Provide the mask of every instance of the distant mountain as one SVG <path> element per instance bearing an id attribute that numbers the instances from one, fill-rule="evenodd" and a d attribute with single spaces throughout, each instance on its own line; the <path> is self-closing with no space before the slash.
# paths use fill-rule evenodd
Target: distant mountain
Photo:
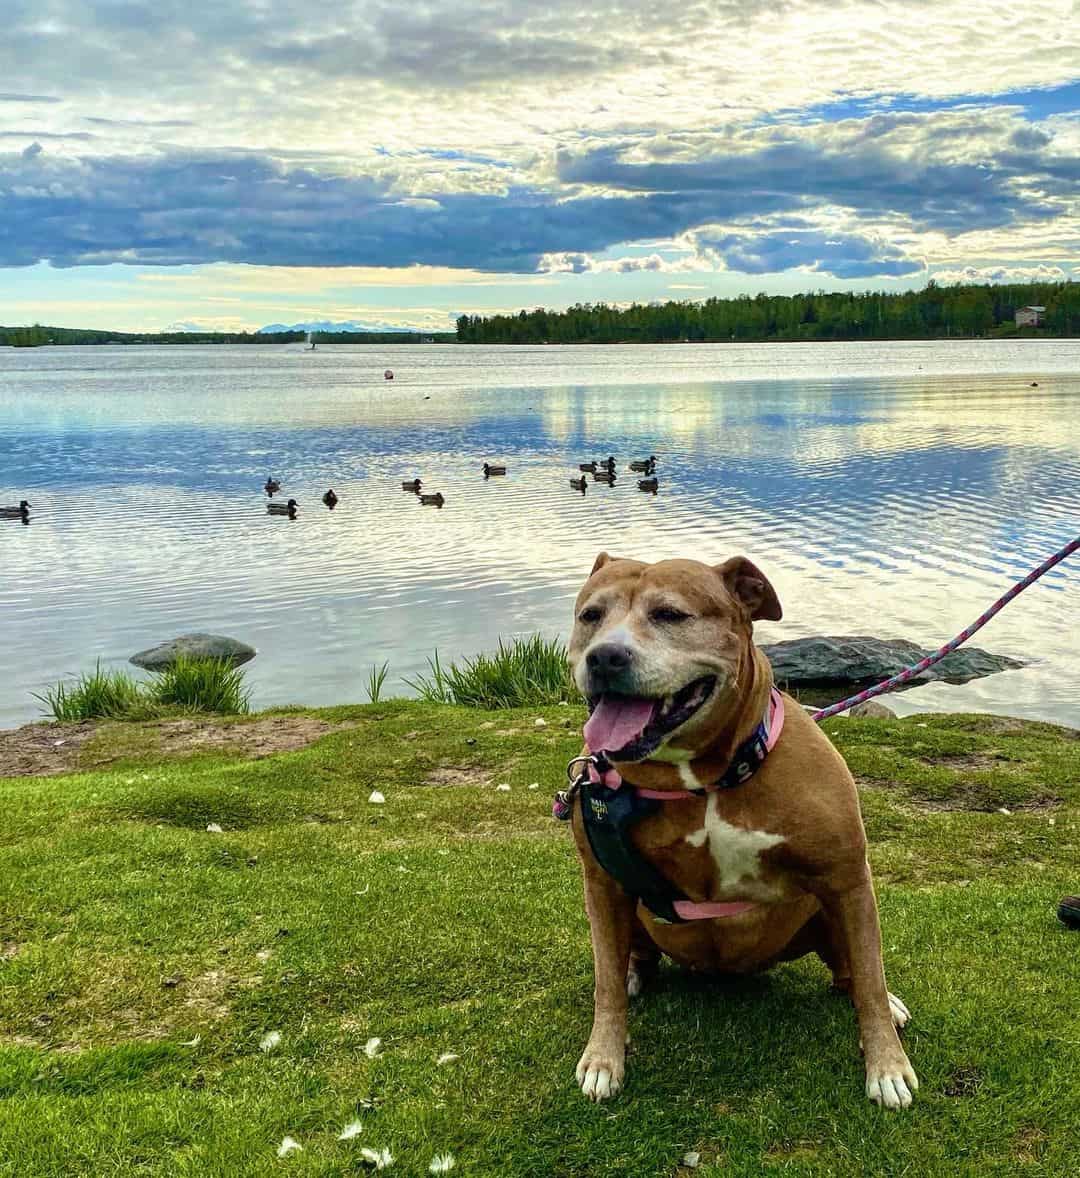
<path id="1" fill-rule="evenodd" d="M 289 331 L 339 333 L 408 333 L 431 334 L 431 329 L 384 322 L 362 321 L 308 321 L 289 325 L 277 323 L 265 326 L 259 329 L 259 334 L 280 333 Z"/>

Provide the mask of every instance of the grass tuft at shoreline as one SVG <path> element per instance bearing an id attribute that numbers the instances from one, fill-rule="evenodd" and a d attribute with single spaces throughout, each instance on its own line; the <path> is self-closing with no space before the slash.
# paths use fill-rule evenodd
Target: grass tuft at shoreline
<path id="1" fill-rule="evenodd" d="M 93 672 L 60 683 L 33 697 L 45 705 L 45 712 L 57 721 L 69 723 L 100 719 L 137 721 L 174 715 L 206 713 L 228 715 L 246 714 L 250 709 L 250 693 L 245 685 L 243 671 L 226 660 L 181 657 L 149 681 L 139 680 L 124 671 L 102 669 L 99 661 Z"/>
<path id="2" fill-rule="evenodd" d="M 615 1103 L 593 1107 L 577 1093 L 572 1070 L 589 1031 L 593 972 L 578 869 L 567 829 L 549 819 L 549 800 L 579 742 L 584 709 L 558 706 L 498 712 L 406 701 L 190 722 L 208 732 L 251 733 L 251 745 L 190 746 L 181 757 L 161 745 L 162 724 L 101 724 L 67 777 L 0 779 L 0 1141 L 0 1175 L 344 1175 L 361 1167 L 360 1149 L 390 1149 L 396 1174 L 424 1175 L 434 1155 L 450 1153 L 464 1175 L 675 1176 L 687 1151 L 701 1153 L 700 1176 L 1070 1174 L 1080 1130 L 1080 1036 L 1076 1032 L 1080 939 L 1053 919 L 1055 899 L 1080 885 L 1080 740 L 1068 730 L 987 716 L 831 721 L 826 727 L 859 775 L 880 898 L 888 979 L 915 1014 L 906 1042 L 923 1084 L 913 1111 L 890 1116 L 864 1099 L 854 1014 L 813 959 L 787 965 L 765 976 L 720 984 L 665 967 L 658 987 L 632 1007 L 629 1084 Z M 1037 809 L 986 810 L 998 795 L 951 791 L 951 810 L 937 806 L 943 784 L 963 782 L 1001 765 L 1023 801 L 1052 793 Z M 305 726 L 312 736 L 306 746 L 264 757 L 266 732 Z M 287 1135 L 303 1149 L 277 1158 Z"/>

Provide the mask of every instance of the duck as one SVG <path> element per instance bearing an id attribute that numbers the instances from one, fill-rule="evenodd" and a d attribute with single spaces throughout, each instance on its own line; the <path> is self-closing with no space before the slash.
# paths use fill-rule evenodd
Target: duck
<path id="1" fill-rule="evenodd" d="M 337 504 L 339 499 L 331 487 L 322 497 L 322 501 L 328 508 L 333 509 Z"/>
<path id="2" fill-rule="evenodd" d="M 598 483 L 603 483 L 612 486 L 615 484 L 617 477 L 613 471 L 598 471 L 594 476 L 594 481 Z"/>
<path id="3" fill-rule="evenodd" d="M 298 505 L 296 500 L 291 498 L 285 503 L 268 503 L 267 510 L 269 514 L 286 515 L 294 516 Z"/>
<path id="4" fill-rule="evenodd" d="M 609 473 L 614 474 L 616 469 L 616 459 L 612 456 L 610 456 L 605 460 L 598 464 L 605 468 Z"/>
<path id="5" fill-rule="evenodd" d="M 486 463 L 483 466 L 484 477 L 487 478 L 494 476 L 502 476 L 506 475 L 507 469 L 505 465 L 493 465 Z"/>
<path id="6" fill-rule="evenodd" d="M 579 472 L 586 473 L 595 474 L 597 470 L 597 464 L 594 460 L 593 462 L 579 464 Z"/>
<path id="7" fill-rule="evenodd" d="M 419 500 L 422 505 L 432 505 L 441 509 L 445 501 L 441 492 L 433 494 L 419 494 Z"/>
<path id="8" fill-rule="evenodd" d="M 640 491 L 656 494 L 658 489 L 658 479 L 655 477 L 650 478 L 638 481 L 638 487 Z"/>
<path id="9" fill-rule="evenodd" d="M 265 493 L 271 496 L 282 489 L 279 481 L 269 476 L 264 486 Z"/>
<path id="10" fill-rule="evenodd" d="M 583 474 L 581 477 L 576 479 L 572 478 L 569 480 L 570 486 L 574 489 L 579 491 L 583 494 L 585 494 L 587 489 L 587 483 Z"/>
<path id="11" fill-rule="evenodd" d="M 23 498 L 17 506 L 9 506 L 0 508 L 0 518 L 24 518 L 28 515 L 31 504 Z"/>
<path id="12" fill-rule="evenodd" d="M 650 474 L 654 471 L 656 464 L 656 455 L 651 455 L 648 459 L 631 461 L 629 464 L 629 470 L 636 472 Z"/>
<path id="13" fill-rule="evenodd" d="M 409 481 L 403 481 L 401 485 L 403 491 L 419 494 L 422 486 L 422 480 L 419 478 L 415 478 Z"/>

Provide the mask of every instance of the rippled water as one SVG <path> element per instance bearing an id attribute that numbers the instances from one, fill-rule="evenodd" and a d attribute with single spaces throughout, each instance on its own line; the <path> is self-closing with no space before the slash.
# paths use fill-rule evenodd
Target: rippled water
<path id="1" fill-rule="evenodd" d="M 253 642 L 261 652 L 249 669 L 257 704 L 359 701 L 369 666 L 389 659 L 392 684 L 421 670 L 433 648 L 451 656 L 492 647 L 499 635 L 567 632 L 573 598 L 599 549 L 646 558 L 687 555 L 713 561 L 744 551 L 768 572 L 785 606 L 785 622 L 760 626 L 763 641 L 822 632 L 901 636 L 935 647 L 977 616 L 1005 587 L 1080 530 L 1080 342 L 1020 342 L 508 348 L 454 347 L 232 347 L 0 349 L 0 503 L 33 502 L 32 522 L 0 521 L 0 725 L 34 718 L 39 709 L 29 694 L 69 672 L 123 662 L 132 652 L 184 631 L 209 629 Z M 977 643 L 1032 664 L 958 689 L 937 684 L 894 698 L 899 709 L 995 710 L 1080 725 L 1080 680 L 1074 656 L 1080 593 L 1080 556 L 1030 590 L 980 634 Z M 567 484 L 579 460 L 659 455 L 660 495 L 642 495 L 631 478 L 578 495 Z M 296 521 L 268 516 L 261 485 L 271 472 L 302 505 Z M 399 483 L 415 474 L 447 497 L 443 510 L 421 508 Z M 482 481 L 484 459 L 507 463 L 508 478 Z M 319 500 L 331 484 L 342 500 L 331 514 Z"/>

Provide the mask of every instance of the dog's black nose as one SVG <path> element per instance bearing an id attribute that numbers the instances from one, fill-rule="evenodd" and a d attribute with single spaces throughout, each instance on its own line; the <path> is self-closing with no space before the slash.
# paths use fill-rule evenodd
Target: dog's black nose
<path id="1" fill-rule="evenodd" d="M 629 669 L 633 660 L 633 655 L 629 648 L 615 643 L 605 643 L 588 652 L 586 659 L 588 670 L 594 675 L 601 678 L 612 677 L 622 674 Z"/>

